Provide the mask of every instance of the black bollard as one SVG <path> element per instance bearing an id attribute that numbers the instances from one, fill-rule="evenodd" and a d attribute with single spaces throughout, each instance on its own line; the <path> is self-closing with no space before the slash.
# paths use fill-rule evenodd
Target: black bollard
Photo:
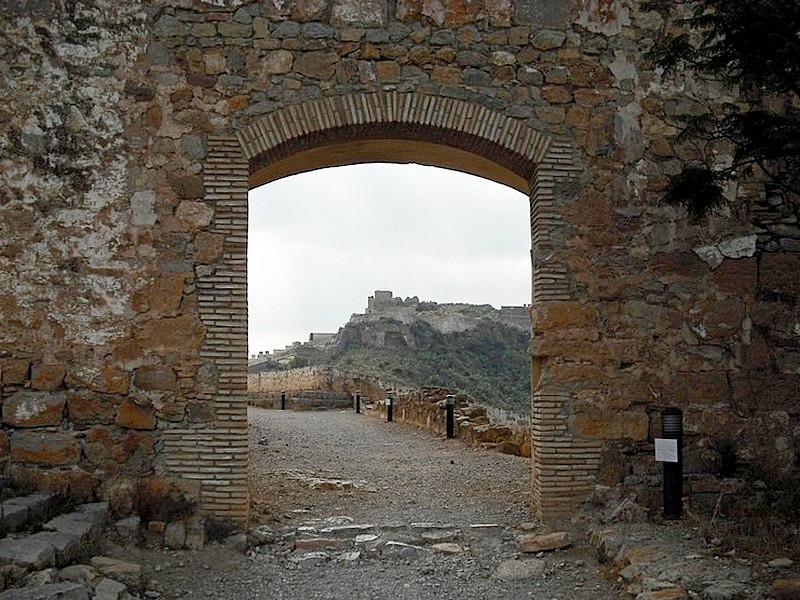
<path id="1" fill-rule="evenodd" d="M 360 414 L 361 412 L 361 395 L 360 390 L 356 391 L 355 400 L 355 410 L 356 414 Z"/>
<path id="2" fill-rule="evenodd" d="M 282 392 L 281 393 L 281 410 L 285 410 L 286 408 L 286 392 L 284 391 Z"/>
<path id="3" fill-rule="evenodd" d="M 663 484 L 664 518 L 670 520 L 679 519 L 682 515 L 683 480 L 682 467 L 682 410 L 675 408 L 667 408 L 662 411 L 661 419 L 662 423 L 662 433 L 665 455 L 668 460 L 663 460 Z"/>
<path id="4" fill-rule="evenodd" d="M 454 413 L 455 397 L 452 395 L 447 395 L 445 408 L 446 412 L 446 438 L 455 438 L 454 427 Z"/>
<path id="5" fill-rule="evenodd" d="M 387 422 L 393 422 L 393 399 L 391 395 L 389 395 L 386 400 Z"/>

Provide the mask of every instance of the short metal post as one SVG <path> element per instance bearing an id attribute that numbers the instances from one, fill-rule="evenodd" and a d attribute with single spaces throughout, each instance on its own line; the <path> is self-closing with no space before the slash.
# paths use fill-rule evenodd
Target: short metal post
<path id="1" fill-rule="evenodd" d="M 446 403 L 445 407 L 446 411 L 446 438 L 455 438 L 454 427 L 454 411 L 455 399 L 454 395 L 446 395 Z"/>
<path id="2" fill-rule="evenodd" d="M 667 408 L 662 411 L 662 436 L 665 441 L 675 440 L 677 448 L 676 460 L 667 461 L 663 462 L 663 485 L 664 519 L 679 519 L 682 515 L 683 480 L 682 467 L 682 439 L 683 435 L 682 416 L 682 410 L 675 408 Z"/>
<path id="3" fill-rule="evenodd" d="M 287 392 L 283 391 L 281 393 L 281 410 L 285 410 L 286 408 L 286 393 Z"/>
<path id="4" fill-rule="evenodd" d="M 361 412 L 361 394 L 359 389 L 357 392 L 356 390 L 355 401 L 355 410 L 356 414 L 360 414 Z"/>
<path id="5" fill-rule="evenodd" d="M 393 399 L 390 393 L 386 400 L 387 422 L 393 422 Z"/>

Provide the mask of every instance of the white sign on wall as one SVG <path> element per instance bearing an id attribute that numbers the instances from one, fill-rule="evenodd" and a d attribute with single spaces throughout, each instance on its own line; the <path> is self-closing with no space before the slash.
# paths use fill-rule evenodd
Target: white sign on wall
<path id="1" fill-rule="evenodd" d="M 655 438 L 655 460 L 659 462 L 670 462 L 674 463 L 678 462 L 678 441 L 675 439 Z"/>

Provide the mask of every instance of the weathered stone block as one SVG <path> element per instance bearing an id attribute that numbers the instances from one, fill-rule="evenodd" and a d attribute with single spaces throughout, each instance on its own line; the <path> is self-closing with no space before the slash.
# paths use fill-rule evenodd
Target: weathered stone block
<path id="1" fill-rule="evenodd" d="M 100 573 L 105 576 L 121 582 L 135 590 L 140 589 L 142 582 L 142 577 L 141 566 L 138 564 L 115 559 L 105 556 L 95 556 L 90 561 L 91 565 Z"/>
<path id="2" fill-rule="evenodd" d="M 82 391 L 67 391 L 66 397 L 68 416 L 73 423 L 81 425 L 100 423 L 109 423 L 113 422 L 117 412 L 117 407 L 121 404 L 122 400 L 120 396 L 106 395 L 84 390 Z"/>
<path id="3" fill-rule="evenodd" d="M 132 196 L 130 201 L 131 209 L 131 224 L 137 226 L 151 226 L 156 223 L 157 217 L 154 209 L 155 205 L 155 194 L 152 190 L 136 191 Z"/>
<path id="4" fill-rule="evenodd" d="M 183 200 L 176 210 L 176 217 L 180 223 L 190 230 L 195 230 L 205 228 L 211 223 L 214 215 L 214 210 L 207 204 L 201 201 Z"/>
<path id="5" fill-rule="evenodd" d="M 114 525 L 115 532 L 126 542 L 137 542 L 140 534 L 141 520 L 137 514 L 117 521 Z"/>
<path id="6" fill-rule="evenodd" d="M 510 26 L 512 21 L 513 5 L 512 0 L 485 0 L 485 11 L 488 15 L 490 24 L 496 27 L 506 27 Z M 515 45 L 523 45 L 524 42 L 518 43 L 514 40 L 509 42 Z M 527 31 L 525 36 L 527 39 Z"/>
<path id="7" fill-rule="evenodd" d="M 511 436 L 512 432 L 509 427 L 498 425 L 486 424 L 488 425 L 477 425 L 473 430 L 481 442 L 498 443 L 506 439 Z"/>
<path id="8" fill-rule="evenodd" d="M 335 52 L 314 51 L 304 53 L 294 60 L 294 70 L 303 75 L 312 79 L 327 80 L 331 78 L 335 71 L 334 65 L 338 62 L 339 58 Z"/>
<path id="9" fill-rule="evenodd" d="M 518 541 L 518 548 L 520 552 L 527 553 L 534 553 L 542 551 L 549 551 L 564 548 L 571 544 L 571 538 L 568 532 L 563 531 L 544 534 L 529 534 L 521 536 Z"/>
<path id="10" fill-rule="evenodd" d="M 586 0 L 582 5 L 582 9 L 578 17 L 578 22 L 590 31 L 608 36 L 618 35 L 623 27 L 631 24 L 629 7 L 621 0 Z"/>
<path id="11" fill-rule="evenodd" d="M 435 66 L 431 73 L 431 81 L 437 83 L 451 84 L 451 85 L 459 83 L 461 79 L 461 70 L 455 67 Z"/>
<path id="12" fill-rule="evenodd" d="M 612 440 L 613 439 L 624 439 L 643 440 L 647 438 L 648 424 L 647 415 L 643 411 L 620 411 L 614 412 L 602 410 L 593 410 L 574 415 L 571 420 L 572 430 L 574 434 L 591 438 Z"/>
<path id="13" fill-rule="evenodd" d="M 507 559 L 500 563 L 492 575 L 492 579 L 498 579 L 506 581 L 518 581 L 532 579 L 540 577 L 544 574 L 546 567 L 546 562 L 542 559 L 535 558 L 531 559 L 514 559 Z"/>
<path id="14" fill-rule="evenodd" d="M 154 350 L 179 350 L 187 352 L 194 348 L 199 348 L 206 330 L 196 315 L 183 315 L 172 318 L 153 319 L 139 324 L 134 333 L 136 340 L 141 344 Z"/>
<path id="15" fill-rule="evenodd" d="M 266 75 L 281 74 L 287 73 L 291 70 L 294 59 L 292 53 L 282 49 L 269 52 L 260 63 L 261 72 Z"/>
<path id="16" fill-rule="evenodd" d="M 199 161 L 206 157 L 206 149 L 203 136 L 194 134 L 188 134 L 181 137 L 180 147 L 182 156 L 191 161 Z M 217 54 L 206 54 L 203 57 L 207 72 L 215 74 L 222 72 L 225 68 L 225 58 Z"/>
<path id="17" fill-rule="evenodd" d="M 8 502 L 3 502 L 0 512 L 0 523 L 3 532 L 14 532 L 22 528 L 28 519 L 28 509 L 24 505 L 18 504 L 11 504 Z"/>
<path id="18" fill-rule="evenodd" d="M 121 432 L 112 430 L 104 426 L 96 426 L 86 431 L 86 441 L 84 450 L 87 460 L 97 466 L 107 470 L 117 470 L 119 465 L 125 465 L 135 457 L 139 458 L 138 464 L 133 466 L 141 466 L 151 459 L 154 441 L 151 434 L 144 431 L 132 430 Z"/>
<path id="19" fill-rule="evenodd" d="M 117 413 L 116 422 L 119 426 L 132 429 L 148 430 L 155 429 L 156 425 L 155 409 L 151 406 L 146 406 L 138 404 L 132 400 L 128 399 L 119 408 Z"/>
<path id="20" fill-rule="evenodd" d="M 235 38 L 247 38 L 252 36 L 252 26 L 249 24 L 229 22 L 220 22 L 217 26 L 218 31 L 221 36 Z"/>
<path id="21" fill-rule="evenodd" d="M 748 235 L 728 239 L 720 242 L 717 246 L 722 255 L 731 259 L 739 259 L 745 257 L 753 257 L 757 248 L 757 235 Z"/>
<path id="22" fill-rule="evenodd" d="M 564 122 L 566 118 L 566 112 L 564 108 L 559 106 L 553 107 L 545 106 L 535 108 L 535 115 L 543 122 L 549 124 L 559 124 Z"/>
<path id="23" fill-rule="evenodd" d="M 2 406 L 2 423 L 18 427 L 30 427 L 53 426 L 61 423 L 66 399 L 65 392 L 41 392 L 25 390 L 15 393 L 5 400 Z"/>
<path id="24" fill-rule="evenodd" d="M 93 582 L 98 579 L 98 574 L 96 570 L 87 565 L 71 565 L 61 569 L 59 572 L 59 577 L 64 581 L 78 583 L 88 586 L 92 586 Z"/>
<path id="25" fill-rule="evenodd" d="M 376 65 L 376 75 L 379 81 L 384 82 L 395 82 L 400 80 L 400 65 L 395 61 L 379 61 Z"/>
<path id="26" fill-rule="evenodd" d="M 746 315 L 744 302 L 738 298 L 729 298 L 711 303 L 701 316 L 705 325 L 707 334 L 710 339 L 719 338 L 728 339 L 733 335 L 742 330 L 742 324 Z"/>
<path id="27" fill-rule="evenodd" d="M 670 381 L 670 385 L 676 398 L 684 398 L 691 403 L 696 404 L 712 405 L 716 403 L 729 401 L 731 396 L 731 388 L 725 371 L 713 371 L 702 373 L 679 373 Z"/>
<path id="28" fill-rule="evenodd" d="M 128 393 L 130 377 L 129 373 L 115 367 L 107 365 L 99 368 L 91 367 L 79 367 L 71 369 L 68 373 L 66 380 L 69 387 L 75 389 L 85 388 L 89 390 L 110 394 L 124 394 Z"/>
<path id="29" fill-rule="evenodd" d="M 294 0 L 291 4 L 291 15 L 292 19 L 302 22 L 320 20 L 324 18 L 328 3 L 326 0 Z"/>
<path id="30" fill-rule="evenodd" d="M 0 540 L 0 565 L 12 564 L 31 570 L 40 570 L 55 565 L 55 551 L 52 545 L 42 540 L 36 540 L 28 537 L 18 539 L 6 538 Z"/>
<path id="31" fill-rule="evenodd" d="M 166 366 L 154 366 L 150 367 L 142 367 L 134 371 L 134 385 L 142 390 L 149 391 L 175 391 L 177 384 L 177 378 L 173 370 Z"/>
<path id="32" fill-rule="evenodd" d="M 179 521 L 167 524 L 164 533 L 164 543 L 167 548 L 174 549 L 181 549 L 185 546 L 187 534 L 185 525 Z"/>
<path id="33" fill-rule="evenodd" d="M 197 262 L 206 264 L 216 262 L 221 258 L 223 246 L 224 237 L 220 235 L 201 231 L 196 235 L 195 240 L 196 252 L 195 257 Z"/>
<path id="34" fill-rule="evenodd" d="M 18 589 L 10 589 L 0 594 L 0 599 L 5 600 L 91 600 L 92 594 L 90 587 L 82 584 L 71 582 L 63 582 L 61 583 L 52 583 L 39 586 L 29 587 Z"/>
<path id="35" fill-rule="evenodd" d="M 423 14 L 431 13 L 432 19 L 438 10 L 440 5 L 444 7 L 444 16 L 441 24 L 447 27 L 460 27 L 468 24 L 477 22 L 483 14 L 483 2 L 475 0 L 435 0 L 430 2 L 426 1 L 423 2 Z"/>
<path id="36" fill-rule="evenodd" d="M 561 47 L 565 43 L 566 35 L 564 32 L 552 30 L 541 30 L 531 37 L 531 44 L 535 49 L 546 51 Z"/>
<path id="37" fill-rule="evenodd" d="M 560 29 L 566 28 L 570 19 L 570 15 L 571 3 L 560 0 L 516 0 L 515 5 L 515 21 L 520 24 L 527 24 L 545 28 Z"/>
<path id="38" fill-rule="evenodd" d="M 204 187 L 203 181 L 201 177 L 197 175 L 186 175 L 180 176 L 170 177 L 169 182 L 171 187 L 179 198 L 190 199 L 198 199 L 203 197 Z"/>
<path id="39" fill-rule="evenodd" d="M 137 312 L 146 312 L 151 311 L 166 316 L 173 316 L 179 308 L 183 293 L 185 275 L 180 273 L 174 274 L 163 274 L 159 275 L 133 295 L 133 309 Z"/>
<path id="40" fill-rule="evenodd" d="M 58 389 L 62 386 L 66 373 L 66 369 L 65 365 L 58 363 L 41 363 L 34 364 L 31 370 L 31 388 L 46 391 L 53 391 Z"/>
<path id="41" fill-rule="evenodd" d="M 395 15 L 398 20 L 402 22 L 407 22 L 415 20 L 421 15 L 422 5 L 422 0 L 397 0 L 395 11 Z"/>
<path id="42" fill-rule="evenodd" d="M 334 0 L 332 9 L 331 20 L 332 24 L 339 26 L 357 25 L 367 27 L 374 27 L 383 25 L 386 22 L 388 14 L 388 4 L 386 0 Z"/>
<path id="43" fill-rule="evenodd" d="M 30 361 L 23 359 L 5 359 L 0 362 L 0 373 L 2 373 L 2 380 L 4 384 L 11 385 L 19 385 L 25 383 L 28 378 L 30 370 Z"/>
<path id="44" fill-rule="evenodd" d="M 52 546 L 55 554 L 55 565 L 59 567 L 67 566 L 79 558 L 81 546 L 81 539 L 77 534 L 68 532 L 54 531 L 41 531 L 30 536 L 30 539 L 41 541 Z"/>
<path id="45" fill-rule="evenodd" d="M 76 463 L 80 457 L 80 446 L 74 437 L 66 433 L 23 431 L 16 431 L 11 436 L 11 454 L 12 460 L 27 463 L 42 465 L 63 465 Z"/>
<path id="46" fill-rule="evenodd" d="M 44 532 L 56 532 L 77 537 L 83 545 L 97 540 L 101 533 L 103 528 L 103 521 L 93 515 L 83 513 L 74 512 L 57 516 L 43 525 Z"/>

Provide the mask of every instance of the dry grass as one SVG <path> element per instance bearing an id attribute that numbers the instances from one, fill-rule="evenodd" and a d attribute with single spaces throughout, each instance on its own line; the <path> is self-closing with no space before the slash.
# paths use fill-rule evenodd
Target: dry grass
<path id="1" fill-rule="evenodd" d="M 717 525 L 722 538 L 732 549 L 749 554 L 766 557 L 789 557 L 796 561 L 800 560 L 800 528 L 797 523 L 787 522 L 783 515 L 767 514 L 759 514 L 722 521 Z"/>

